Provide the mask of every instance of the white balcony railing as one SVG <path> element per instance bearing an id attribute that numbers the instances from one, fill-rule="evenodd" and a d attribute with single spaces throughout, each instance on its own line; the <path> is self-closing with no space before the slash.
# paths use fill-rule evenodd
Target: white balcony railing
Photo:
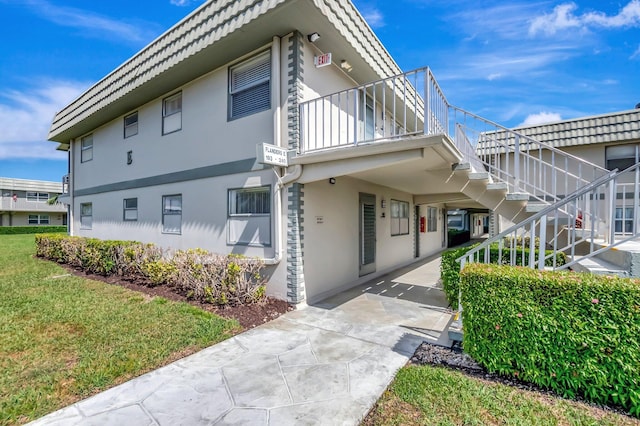
<path id="1" fill-rule="evenodd" d="M 50 204 L 46 202 L 36 201 L 29 201 L 24 198 L 15 198 L 12 196 L 2 196 L 0 199 L 0 211 L 17 212 L 23 212 L 62 213 L 66 212 L 66 208 L 64 204 L 58 202 L 54 204 Z"/>
<path id="2" fill-rule="evenodd" d="M 442 134 L 446 132 L 448 105 L 443 93 L 429 68 L 421 68 L 416 70 L 363 85 L 305 102 L 300 105 L 301 142 L 299 152 L 303 153 L 339 147 L 352 146 L 418 135 Z"/>
<path id="3" fill-rule="evenodd" d="M 69 194 L 70 186 L 70 174 L 65 174 L 67 175 L 63 175 L 62 180 L 62 195 L 67 195 Z"/>

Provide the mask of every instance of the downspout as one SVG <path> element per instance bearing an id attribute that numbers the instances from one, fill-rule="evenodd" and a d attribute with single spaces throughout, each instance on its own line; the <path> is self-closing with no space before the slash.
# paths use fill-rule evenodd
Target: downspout
<path id="1" fill-rule="evenodd" d="M 274 78 L 271 79 L 273 93 L 272 100 L 274 103 L 273 116 L 274 136 L 273 134 L 274 145 L 282 147 L 281 99 L 281 69 L 280 65 L 281 59 L 280 54 L 281 40 L 279 36 L 274 36 L 271 49 L 272 65 L 271 73 Z M 282 258 L 282 234 L 283 230 L 282 225 L 282 193 L 283 187 L 278 169 L 274 166 L 274 171 L 278 179 L 274 188 L 275 220 L 275 225 L 274 258 L 264 258 L 265 265 L 275 265 L 279 264 Z"/>
<path id="2" fill-rule="evenodd" d="M 264 258 L 265 265 L 275 265 L 279 264 L 283 256 L 283 245 L 282 192 L 285 186 L 298 180 L 302 174 L 302 165 L 295 165 L 287 168 L 287 173 L 283 176 L 278 172 L 283 169 L 274 167 L 273 169 L 277 177 L 274 194 L 275 214 L 275 229 L 276 237 L 274 243 L 274 249 L 275 253 L 273 258 Z M 275 106 L 273 113 L 274 129 L 274 145 L 285 148 L 289 148 L 283 144 L 282 132 L 281 107 L 281 69 L 280 62 L 281 38 L 278 36 L 274 36 L 271 50 L 272 58 L 272 75 L 278 77 L 272 79 L 272 89 L 274 94 L 273 99 Z"/>
<path id="3" fill-rule="evenodd" d="M 68 183 L 69 198 L 70 202 L 67 211 L 68 232 L 71 236 L 75 235 L 74 230 L 74 191 L 75 183 L 74 185 L 75 177 L 75 166 L 74 144 L 75 140 L 71 138 L 69 146 L 69 154 L 68 158 L 69 164 L 68 163 L 69 185 Z"/>

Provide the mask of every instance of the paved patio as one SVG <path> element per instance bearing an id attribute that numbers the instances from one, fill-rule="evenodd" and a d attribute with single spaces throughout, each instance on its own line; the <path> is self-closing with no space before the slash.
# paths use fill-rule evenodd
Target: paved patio
<path id="1" fill-rule="evenodd" d="M 448 345 L 446 329 L 451 317 L 444 295 L 438 286 L 440 258 L 436 256 L 419 262 L 325 300 L 321 303 L 288 313 L 269 323 L 246 332 L 178 361 L 46 416 L 31 424 L 40 425 L 358 425 L 391 381 L 397 370 L 405 364 L 422 340 Z"/>

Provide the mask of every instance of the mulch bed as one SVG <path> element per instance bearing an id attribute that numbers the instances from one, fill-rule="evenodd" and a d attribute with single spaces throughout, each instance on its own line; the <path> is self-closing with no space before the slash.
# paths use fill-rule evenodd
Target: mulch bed
<path id="1" fill-rule="evenodd" d="M 466 375 L 480 379 L 488 382 L 499 383 L 523 390 L 534 392 L 547 396 L 557 398 L 563 398 L 562 396 L 551 390 L 543 388 L 535 384 L 523 381 L 515 377 L 510 377 L 489 372 L 477 363 L 468 355 L 462 352 L 460 348 L 449 348 L 428 343 L 424 341 L 416 350 L 409 363 L 415 365 L 431 365 L 444 367 L 460 371 Z M 596 408 L 628 416 L 627 412 L 620 408 L 601 405 L 588 401 L 578 396 L 571 400 L 573 400 L 590 406 Z"/>
<path id="2" fill-rule="evenodd" d="M 270 321 L 293 309 L 286 301 L 267 297 L 263 302 L 248 305 L 222 306 L 205 303 L 188 298 L 168 285 L 148 286 L 144 280 L 132 280 L 117 276 L 105 276 L 93 274 L 88 274 L 67 265 L 60 265 L 72 274 L 81 277 L 124 287 L 128 289 L 140 292 L 153 297 L 162 297 L 169 300 L 184 302 L 213 313 L 225 318 L 236 319 L 245 330 L 255 327 Z"/>

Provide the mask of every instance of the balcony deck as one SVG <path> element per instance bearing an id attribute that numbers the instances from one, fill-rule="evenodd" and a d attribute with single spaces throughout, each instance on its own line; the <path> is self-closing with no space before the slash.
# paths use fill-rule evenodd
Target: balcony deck
<path id="1" fill-rule="evenodd" d="M 46 213 L 66 213 L 66 206 L 60 202 L 53 204 L 49 204 L 46 202 L 27 201 L 26 199 L 22 198 L 15 200 L 10 196 L 2 196 L 0 199 L 0 212 L 23 212 Z"/>

